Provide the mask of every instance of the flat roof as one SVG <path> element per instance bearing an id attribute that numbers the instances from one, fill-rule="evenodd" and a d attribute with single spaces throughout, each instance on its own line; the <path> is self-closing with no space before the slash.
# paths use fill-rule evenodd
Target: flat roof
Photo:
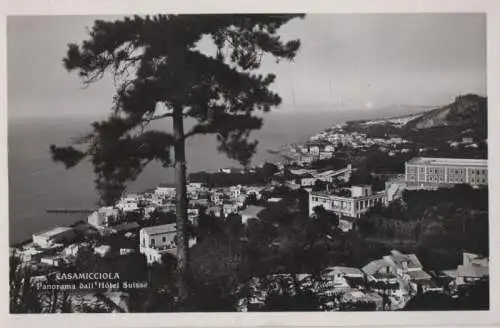
<path id="1" fill-rule="evenodd" d="M 176 232 L 176 223 L 170 223 L 172 224 L 167 224 L 155 226 L 147 227 L 140 230 L 143 230 L 145 234 L 146 233 L 150 235 L 160 234 L 165 233 L 172 233 Z"/>
<path id="2" fill-rule="evenodd" d="M 253 205 L 249 205 L 246 209 L 241 211 L 239 214 L 243 216 L 254 216 L 256 217 L 259 213 L 265 209 L 265 207 Z"/>
<path id="3" fill-rule="evenodd" d="M 482 166 L 487 167 L 488 159 L 474 159 L 452 158 L 438 158 L 422 157 L 418 157 L 412 159 L 408 161 L 408 164 L 427 165 L 437 165 L 472 166 Z"/>
<path id="4" fill-rule="evenodd" d="M 65 232 L 72 230 L 74 229 L 70 227 L 56 227 L 51 229 L 42 231 L 42 232 L 35 233 L 32 235 L 36 236 L 48 238 Z"/>

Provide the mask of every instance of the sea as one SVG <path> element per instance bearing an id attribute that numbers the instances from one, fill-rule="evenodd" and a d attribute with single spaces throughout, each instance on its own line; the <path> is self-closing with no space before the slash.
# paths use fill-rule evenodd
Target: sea
<path id="1" fill-rule="evenodd" d="M 98 200 L 97 193 L 94 187 L 94 177 L 91 165 L 87 161 L 67 171 L 62 164 L 52 162 L 49 151 L 50 144 L 64 145 L 73 137 L 77 137 L 89 130 L 89 123 L 93 120 L 87 117 L 65 118 L 9 118 L 8 127 L 9 215 L 9 244 L 19 243 L 30 238 L 33 233 L 60 225 L 66 225 L 82 219 L 86 220 L 86 214 L 61 214 L 47 213 L 47 209 L 94 209 Z M 406 114 L 419 110 L 408 108 L 390 108 L 378 110 L 295 110 L 279 110 L 265 114 L 263 128 L 252 133 L 250 137 L 259 141 L 257 152 L 253 157 L 252 164 L 261 164 L 267 161 L 275 162 L 280 160 L 279 156 L 271 153 L 267 150 L 276 150 L 286 144 L 304 142 L 311 136 L 326 128 L 351 120 L 369 119 Z M 217 152 L 217 143 L 215 137 L 205 135 L 189 139 L 186 147 L 188 166 L 188 172 L 207 171 L 215 171 L 222 167 L 237 166 L 237 163 L 229 159 L 223 154 Z M 173 169 L 164 168 L 157 164 L 150 164 L 136 181 L 130 183 L 127 191 L 133 193 L 156 187 L 160 183 L 173 183 L 174 174 Z M 156 127 L 168 129 L 167 123 L 160 123 L 166 125 Z M 186 130 L 193 124 L 187 122 Z"/>

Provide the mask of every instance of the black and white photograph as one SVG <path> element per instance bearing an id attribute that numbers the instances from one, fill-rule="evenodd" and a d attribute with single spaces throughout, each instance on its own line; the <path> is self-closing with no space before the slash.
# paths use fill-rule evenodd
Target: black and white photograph
<path id="1" fill-rule="evenodd" d="M 323 312 L 486 311 L 490 309 L 490 202 L 488 153 L 487 14 L 478 12 L 420 13 L 282 13 L 172 13 L 116 15 L 7 15 L 7 66 L 9 302 L 10 314 L 104 313 Z"/>

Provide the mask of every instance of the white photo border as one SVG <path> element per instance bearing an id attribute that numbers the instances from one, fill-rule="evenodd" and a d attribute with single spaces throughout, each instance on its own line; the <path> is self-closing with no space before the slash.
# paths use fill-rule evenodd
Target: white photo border
<path id="1" fill-rule="evenodd" d="M 489 167 L 493 168 L 500 163 L 500 152 L 495 144 L 500 141 L 500 129 L 495 129 L 500 123 L 500 116 L 497 109 L 500 105 L 500 49 L 498 33 L 500 29 L 500 1 L 496 0 L 356 0 L 321 1 L 317 0 L 253 0 L 227 1 L 217 0 L 149 0 L 145 1 L 133 0 L 10 0 L 4 3 L 0 36 L 1 40 L 0 65 L 1 80 L 0 97 L 3 106 L 0 115 L 1 128 L 0 151 L 2 158 L 0 166 L 1 196 L 0 208 L 4 219 L 0 221 L 0 229 L 4 234 L 0 247 L 4 263 L 8 263 L 8 182 L 7 153 L 6 16 L 11 15 L 113 15 L 172 13 L 238 13 L 261 12 L 311 13 L 395 13 L 468 12 L 485 13 L 487 17 L 487 70 L 489 142 Z M 500 173 L 490 169 L 489 173 L 490 203 L 490 311 L 467 311 L 387 312 L 252 313 L 180 313 L 158 314 L 154 313 L 140 314 L 57 314 L 51 315 L 25 314 L 9 315 L 8 298 L 8 265 L 4 265 L 0 273 L 4 283 L 0 284 L 2 322 L 8 327 L 128 327 L 190 327 L 297 326 L 393 327 L 406 326 L 490 326 L 499 324 L 500 294 L 493 291 L 500 291 L 499 276 L 499 254 L 500 240 L 496 232 L 499 232 L 500 203 L 494 202 L 500 193 Z"/>

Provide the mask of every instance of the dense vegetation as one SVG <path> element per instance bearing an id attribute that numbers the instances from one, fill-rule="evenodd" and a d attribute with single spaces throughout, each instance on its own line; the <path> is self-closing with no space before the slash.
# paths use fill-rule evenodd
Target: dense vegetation
<path id="1" fill-rule="evenodd" d="M 437 191 L 406 191 L 403 196 L 403 202 L 394 202 L 386 208 L 376 207 L 358 221 L 357 230 L 361 236 L 372 243 L 385 245 L 403 250 L 416 251 L 427 270 L 455 268 L 461 258 L 461 252 L 466 251 L 488 256 L 488 189 L 484 188 L 476 190 L 466 185 L 459 185 L 452 189 L 441 189 Z"/>

